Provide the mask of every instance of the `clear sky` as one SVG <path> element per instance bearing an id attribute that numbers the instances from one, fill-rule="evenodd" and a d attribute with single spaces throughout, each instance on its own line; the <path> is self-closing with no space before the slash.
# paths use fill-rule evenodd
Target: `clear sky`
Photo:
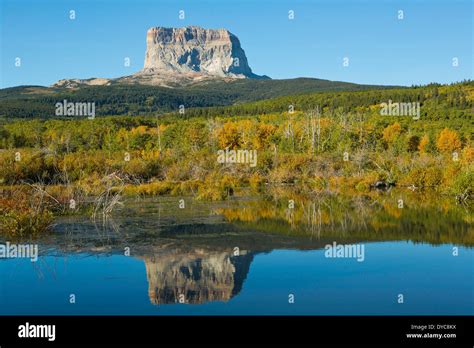
<path id="1" fill-rule="evenodd" d="M 153 26 L 177 27 L 197 25 L 207 28 L 227 28 L 239 38 L 254 72 L 276 78 L 312 77 L 369 84 L 411 85 L 433 82 L 447 83 L 473 78 L 473 2 L 469 0 L 433 0 L 429 1 L 407 0 L 327 0 L 323 1 L 297 0 L 188 0 L 0 0 L 1 36 L 1 67 L 0 88 L 21 85 L 49 85 L 62 78 L 115 77 L 131 74 L 141 69 L 144 61 L 146 30 Z M 69 10 L 74 10 L 77 16 L 74 20 L 69 19 Z M 131 67 L 124 67 L 125 56 L 131 59 Z M 185 20 L 178 19 L 179 10 L 185 10 Z M 343 67 L 343 57 L 349 57 L 349 66 Z M 21 67 L 14 66 L 16 57 L 21 58 Z M 287 13 L 294 10 L 294 19 L 290 20 Z M 398 19 L 399 10 L 403 11 L 403 19 Z M 453 67 L 455 56 L 459 64 Z"/>

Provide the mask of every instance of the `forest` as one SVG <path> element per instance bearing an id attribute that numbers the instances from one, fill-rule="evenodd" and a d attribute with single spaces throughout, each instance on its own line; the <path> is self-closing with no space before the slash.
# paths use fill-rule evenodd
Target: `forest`
<path id="1" fill-rule="evenodd" d="M 350 91 L 389 88 L 385 86 L 374 86 L 309 78 L 297 78 L 284 80 L 269 80 L 239 79 L 231 81 L 217 81 L 198 83 L 188 86 L 172 88 L 158 86 L 134 85 L 114 83 L 108 86 L 84 86 L 77 88 L 64 88 L 33 86 L 21 86 L 0 90 L 0 117 L 7 118 L 41 118 L 45 119 L 54 117 L 54 103 L 66 100 L 73 102 L 95 102 L 97 109 L 97 114 L 102 116 L 113 115 L 127 115 L 132 116 L 171 112 L 178 109 L 180 105 L 184 105 L 187 109 L 220 106 L 226 106 L 294 94 L 311 93 L 325 91 Z"/>
<path id="2" fill-rule="evenodd" d="M 449 198 L 455 203 L 471 207 L 473 198 L 474 167 L 474 82 L 467 81 L 457 84 L 351 91 L 335 91 L 299 94 L 225 106 L 186 108 L 182 111 L 154 112 L 152 108 L 143 116 L 101 116 L 91 119 L 74 117 L 67 119 L 42 118 L 22 119 L 13 113 L 2 119 L 0 126 L 0 209 L 1 213 L 0 228 L 18 236 L 40 233 L 50 225 L 57 214 L 70 214 L 87 208 L 92 215 L 107 214 L 123 196 L 163 195 L 190 196 L 203 200 L 224 200 L 236 195 L 265 193 L 269 187 L 289 185 L 303 187 L 306 193 L 326 193 L 358 196 L 369 194 L 375 190 L 397 188 L 416 192 L 428 190 Z M 420 120 L 409 116 L 381 116 L 381 103 L 398 102 L 420 102 Z M 223 163 L 218 160 L 218 151 L 227 150 L 255 150 L 258 157 L 255 166 L 242 163 Z"/>

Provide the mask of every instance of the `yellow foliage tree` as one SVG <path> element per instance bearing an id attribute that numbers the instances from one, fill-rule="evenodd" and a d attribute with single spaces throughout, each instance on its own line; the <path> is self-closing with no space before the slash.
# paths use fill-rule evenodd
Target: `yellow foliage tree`
<path id="1" fill-rule="evenodd" d="M 265 147 L 269 145 L 269 138 L 275 133 L 276 129 L 276 127 L 270 124 L 262 124 L 258 126 L 257 131 L 255 142 L 257 148 L 260 149 Z"/>
<path id="2" fill-rule="evenodd" d="M 421 139 L 419 145 L 418 144 L 418 149 L 420 153 L 424 153 L 426 152 L 426 148 L 429 143 L 429 137 L 426 133 Z"/>
<path id="3" fill-rule="evenodd" d="M 469 146 L 468 146 L 463 149 L 462 156 L 463 161 L 468 164 L 474 162 L 474 148 Z"/>
<path id="4" fill-rule="evenodd" d="M 140 126 L 132 128 L 130 132 L 133 135 L 142 135 L 147 133 L 148 131 L 148 127 L 144 125 L 140 125 Z"/>
<path id="5" fill-rule="evenodd" d="M 395 123 L 386 127 L 383 131 L 383 138 L 387 143 L 391 143 L 395 141 L 401 132 L 401 127 L 399 123 L 397 123 L 399 122 Z"/>
<path id="6" fill-rule="evenodd" d="M 230 147 L 228 148 L 234 149 L 238 148 L 241 142 L 241 136 L 237 127 L 236 123 L 232 122 L 226 122 L 223 126 L 218 133 L 218 141 L 221 148 L 225 148 Z"/>
<path id="7" fill-rule="evenodd" d="M 440 134 L 437 140 L 437 148 L 442 152 L 448 153 L 461 148 L 461 142 L 458 135 L 455 131 L 445 128 Z"/>

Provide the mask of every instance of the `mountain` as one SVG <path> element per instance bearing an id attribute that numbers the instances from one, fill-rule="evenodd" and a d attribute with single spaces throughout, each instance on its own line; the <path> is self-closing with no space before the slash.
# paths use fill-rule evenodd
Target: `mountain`
<path id="1" fill-rule="evenodd" d="M 152 27 L 147 31 L 146 42 L 147 46 L 145 56 L 144 68 L 135 74 L 114 79 L 99 78 L 81 79 L 64 79 L 54 83 L 53 87 L 75 88 L 86 85 L 109 85 L 113 83 L 134 84 L 175 87 L 189 85 L 197 82 L 213 80 L 222 80 L 226 81 L 249 78 L 256 79 L 268 79 L 268 77 L 254 74 L 249 66 L 247 58 L 238 38 L 226 29 L 206 29 L 196 26 L 190 26 L 181 28 Z"/>
<path id="2" fill-rule="evenodd" d="M 184 84 L 199 81 L 220 78 L 265 78 L 265 76 L 259 76 L 253 73 L 248 63 L 247 58 L 238 38 L 226 29 L 205 29 L 195 26 L 181 28 L 172 28 L 154 27 L 149 29 L 147 33 L 147 46 L 143 70 L 133 76 L 140 82 L 156 85 L 162 85 L 171 82 Z"/>
<path id="3" fill-rule="evenodd" d="M 19 86 L 0 90 L 0 117 L 16 118 L 33 117 L 55 117 L 55 104 L 64 101 L 81 103 L 85 102 L 94 103 L 96 115 L 140 115 L 175 111 L 183 105 L 185 109 L 231 105 L 290 95 L 317 92 L 362 90 L 387 88 L 387 86 L 375 86 L 308 78 L 302 78 L 283 80 L 273 80 L 264 75 L 260 76 L 253 73 L 239 39 L 226 29 L 206 29 L 195 26 L 180 28 L 152 27 L 147 32 L 147 45 L 143 69 L 132 75 L 117 78 L 61 79 L 50 87 L 32 86 Z"/>

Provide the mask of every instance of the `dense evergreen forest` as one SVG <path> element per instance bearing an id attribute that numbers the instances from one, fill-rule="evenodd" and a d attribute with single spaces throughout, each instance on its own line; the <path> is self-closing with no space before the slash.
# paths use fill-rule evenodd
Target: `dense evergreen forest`
<path id="1" fill-rule="evenodd" d="M 172 88 L 138 85 L 115 84 L 108 86 L 87 86 L 74 89 L 56 88 L 50 88 L 38 86 L 22 86 L 0 90 L 0 117 L 32 118 L 30 117 L 50 118 L 55 116 L 55 104 L 64 100 L 72 102 L 95 102 L 97 115 L 128 115 L 132 116 L 168 112 L 178 110 L 180 105 L 190 108 L 220 106 L 225 106 L 293 94 L 323 91 L 346 91 L 388 88 L 384 86 L 373 86 L 306 78 L 285 80 L 263 80 L 245 79 L 228 82 L 222 81 L 199 83 L 188 87 Z"/>

